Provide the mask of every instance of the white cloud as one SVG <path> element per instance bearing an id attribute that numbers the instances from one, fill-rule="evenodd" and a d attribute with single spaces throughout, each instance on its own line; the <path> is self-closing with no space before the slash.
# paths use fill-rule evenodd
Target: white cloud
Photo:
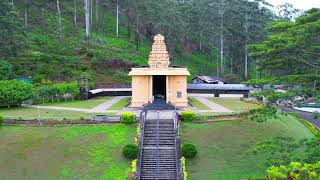
<path id="1" fill-rule="evenodd" d="M 293 4 L 294 7 L 298 9 L 304 10 L 308 10 L 312 8 L 320 8 L 320 0 L 267 0 L 269 3 L 275 6 L 285 4 L 283 3 L 288 3 Z"/>

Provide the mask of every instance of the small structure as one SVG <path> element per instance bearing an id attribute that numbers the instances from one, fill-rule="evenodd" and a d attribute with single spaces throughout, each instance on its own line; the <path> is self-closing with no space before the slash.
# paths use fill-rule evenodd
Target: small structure
<path id="1" fill-rule="evenodd" d="M 177 67 L 170 67 L 169 56 L 164 41 L 164 37 L 159 34 L 154 37 L 154 42 L 152 46 L 152 50 L 149 56 L 149 67 L 136 68 L 132 68 L 128 75 L 132 77 L 132 94 L 131 107 L 141 107 L 147 103 L 158 102 L 162 102 L 171 103 L 179 107 L 184 107 L 188 106 L 187 91 L 187 78 L 190 74 L 187 68 Z"/>
<path id="2" fill-rule="evenodd" d="M 210 76 L 196 76 L 196 77 L 192 79 L 192 83 L 195 84 L 224 84 L 224 79 L 218 77 Z"/>

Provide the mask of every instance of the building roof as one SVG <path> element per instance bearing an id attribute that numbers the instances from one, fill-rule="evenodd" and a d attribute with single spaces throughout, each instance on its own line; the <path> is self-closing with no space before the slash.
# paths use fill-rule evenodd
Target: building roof
<path id="1" fill-rule="evenodd" d="M 245 90 L 249 91 L 253 89 L 252 87 L 249 87 L 242 84 L 188 84 L 187 89 L 188 87 L 188 90 L 194 89 L 195 90 Z"/>
<path id="2" fill-rule="evenodd" d="M 133 69 L 129 72 L 129 76 L 134 76 L 151 75 L 176 75 L 189 76 L 190 74 L 190 72 L 186 69 L 188 68 L 170 68 L 171 67 L 167 68 L 158 69 L 150 68 L 131 68 Z"/>
<path id="3" fill-rule="evenodd" d="M 224 79 L 222 78 L 211 76 L 197 76 L 194 78 L 193 79 L 199 78 L 197 79 L 200 79 L 205 82 L 208 83 L 223 82 L 224 82 Z"/>

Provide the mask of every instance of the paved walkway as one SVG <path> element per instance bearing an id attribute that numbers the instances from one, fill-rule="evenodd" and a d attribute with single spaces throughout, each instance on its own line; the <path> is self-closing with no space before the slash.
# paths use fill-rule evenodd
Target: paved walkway
<path id="1" fill-rule="evenodd" d="M 121 100 L 127 97 L 125 96 L 117 96 L 109 100 L 104 100 L 104 102 L 95 107 L 91 109 L 79 108 L 66 107 L 52 106 L 41 106 L 24 104 L 21 106 L 25 107 L 34 108 L 44 109 L 61 110 L 78 111 L 88 113 L 116 113 L 120 111 L 118 110 L 106 110 L 110 107 Z"/>
<path id="2" fill-rule="evenodd" d="M 193 97 L 195 98 L 201 102 L 202 103 L 206 105 L 213 110 L 211 111 L 209 112 L 232 112 L 231 110 L 224 107 L 211 101 L 206 98 L 202 97 Z"/>
<path id="3" fill-rule="evenodd" d="M 127 97 L 125 96 L 118 96 L 114 97 L 114 98 L 103 103 L 87 111 L 87 113 L 102 113 L 107 112 L 108 107 L 109 108 L 116 103 L 125 98 Z"/>
<path id="4" fill-rule="evenodd" d="M 311 112 L 307 112 L 301 111 L 287 107 L 283 106 L 277 106 L 284 111 L 289 112 L 294 112 L 299 113 L 300 117 L 301 117 L 306 120 L 313 124 L 320 132 L 320 120 L 314 118 L 312 113 Z"/>
<path id="5" fill-rule="evenodd" d="M 34 105 L 22 104 L 23 107 L 35 108 L 44 109 L 62 110 L 78 111 L 83 112 L 89 111 L 91 109 L 77 108 L 67 107 L 51 106 L 40 106 Z"/>

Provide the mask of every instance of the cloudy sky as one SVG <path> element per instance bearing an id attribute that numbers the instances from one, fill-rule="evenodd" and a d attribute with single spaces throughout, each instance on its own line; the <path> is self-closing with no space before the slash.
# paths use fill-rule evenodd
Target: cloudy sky
<path id="1" fill-rule="evenodd" d="M 286 3 L 288 3 L 293 4 L 295 8 L 299 9 L 306 10 L 310 9 L 314 7 L 320 8 L 320 0 L 267 0 L 269 3 L 275 5 L 275 6 L 280 5 Z"/>

